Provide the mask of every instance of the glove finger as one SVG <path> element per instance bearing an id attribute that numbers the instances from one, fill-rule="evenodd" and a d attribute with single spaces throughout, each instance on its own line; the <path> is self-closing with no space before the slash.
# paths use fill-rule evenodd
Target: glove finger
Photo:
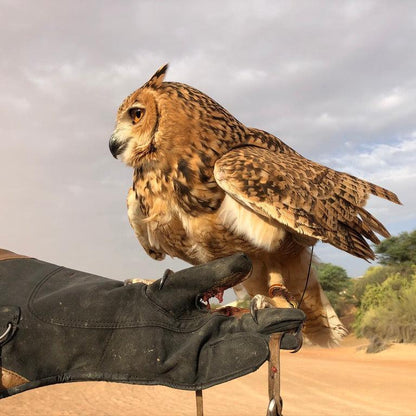
<path id="1" fill-rule="evenodd" d="M 220 259 L 179 271 L 167 277 L 163 284 L 163 288 L 160 288 L 160 279 L 148 287 L 147 294 L 157 303 L 167 309 L 180 311 L 184 309 L 194 308 L 196 297 L 200 296 L 207 292 L 215 292 L 216 290 L 229 288 L 241 282 L 250 273 L 252 266 L 251 262 L 245 254 L 240 253 Z"/>
<path id="2" fill-rule="evenodd" d="M 298 329 L 304 321 L 306 317 L 302 310 L 293 308 L 268 308 L 257 311 L 257 323 L 255 322 L 250 314 L 244 314 L 241 318 L 234 321 L 228 321 L 229 325 L 237 327 L 239 331 L 250 332 L 256 332 L 265 335 L 269 335 L 273 333 L 293 331 Z"/>
<path id="3" fill-rule="evenodd" d="M 257 324 L 252 320 L 251 315 L 246 317 L 247 325 L 256 325 L 256 331 L 263 334 L 270 334 L 278 332 L 284 332 L 290 330 L 296 329 L 303 323 L 306 318 L 305 314 L 302 310 L 294 308 L 266 308 L 257 312 L 257 318 L 258 322 Z M 248 318 L 251 318 L 251 322 Z"/>

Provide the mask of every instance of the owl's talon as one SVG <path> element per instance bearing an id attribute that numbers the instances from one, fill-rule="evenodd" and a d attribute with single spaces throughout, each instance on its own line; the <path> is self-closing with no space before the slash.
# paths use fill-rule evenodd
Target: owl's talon
<path id="1" fill-rule="evenodd" d="M 163 286 L 166 281 L 174 272 L 170 269 L 166 269 L 160 281 L 159 286 L 159 290 L 161 290 Z"/>
<path id="2" fill-rule="evenodd" d="M 155 280 L 136 278 L 133 278 L 129 279 L 125 279 L 124 282 L 124 286 L 132 285 L 137 284 L 142 284 L 149 285 L 153 283 L 154 281 Z"/>
<path id="3" fill-rule="evenodd" d="M 250 305 L 250 312 L 253 319 L 256 324 L 258 323 L 257 315 L 257 311 L 260 309 L 270 308 L 271 307 L 275 307 L 269 302 L 268 298 L 262 295 L 259 294 L 254 296 L 251 300 Z"/>
<path id="4" fill-rule="evenodd" d="M 256 299 L 257 298 L 253 297 L 250 302 L 250 313 L 254 322 L 257 324 L 258 324 L 257 315 L 258 308 Z"/>
<path id="5" fill-rule="evenodd" d="M 298 345 L 295 349 L 290 352 L 292 353 L 296 353 L 302 348 L 303 342 L 303 337 L 302 332 L 303 324 L 301 324 L 296 331 L 294 335 L 297 339 L 298 341 Z"/>

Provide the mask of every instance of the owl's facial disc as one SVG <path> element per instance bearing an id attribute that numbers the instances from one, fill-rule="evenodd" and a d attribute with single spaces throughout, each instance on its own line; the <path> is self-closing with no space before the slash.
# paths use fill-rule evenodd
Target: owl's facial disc
<path id="1" fill-rule="evenodd" d="M 134 167 L 138 165 L 141 159 L 155 150 L 155 146 L 152 142 L 151 138 L 146 135 L 133 135 L 132 132 L 122 127 L 118 126 L 112 135 L 109 142 L 109 148 L 114 158 L 118 159 L 130 166 Z"/>
<path id="2" fill-rule="evenodd" d="M 134 100 L 133 103 L 123 108 L 119 111 L 116 128 L 111 137 L 109 143 L 109 147 L 111 152 L 114 157 L 122 161 L 128 165 L 134 167 L 141 163 L 141 159 L 156 150 L 152 139 L 154 135 L 151 133 L 155 130 L 152 126 L 153 121 L 151 115 L 147 113 L 147 105 Z M 152 105 L 149 109 L 152 110 Z"/>

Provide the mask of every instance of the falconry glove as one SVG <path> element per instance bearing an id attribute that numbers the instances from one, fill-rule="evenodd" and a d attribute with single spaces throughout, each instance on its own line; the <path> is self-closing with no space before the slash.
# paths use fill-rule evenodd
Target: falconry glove
<path id="1" fill-rule="evenodd" d="M 270 334 L 277 332 L 289 332 L 283 337 L 282 348 L 291 349 L 296 348 L 297 338 L 289 333 L 298 330 L 304 319 L 304 313 L 297 309 L 268 309 L 257 311 L 257 324 L 248 313 L 239 318 L 209 311 L 201 301 L 204 293 L 213 293 L 219 288 L 229 287 L 241 281 L 251 271 L 251 263 L 245 255 L 239 254 L 169 274 L 149 285 L 141 283 L 126 285 L 122 282 L 63 267 L 0 250 L 0 364 L 2 376 L 0 380 L 0 397 L 4 397 L 37 387 L 60 382 L 98 380 L 139 384 L 159 384 L 181 389 L 196 390 L 209 387 L 255 371 L 269 356 L 268 342 Z"/>

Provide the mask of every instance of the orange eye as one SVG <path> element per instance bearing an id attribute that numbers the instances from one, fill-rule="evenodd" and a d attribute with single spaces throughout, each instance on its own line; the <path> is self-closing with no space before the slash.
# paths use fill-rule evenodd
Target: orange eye
<path id="1" fill-rule="evenodd" d="M 132 108 L 129 110 L 129 114 L 132 120 L 133 124 L 134 124 L 140 121 L 140 120 L 143 116 L 145 112 L 145 110 L 141 108 Z"/>

